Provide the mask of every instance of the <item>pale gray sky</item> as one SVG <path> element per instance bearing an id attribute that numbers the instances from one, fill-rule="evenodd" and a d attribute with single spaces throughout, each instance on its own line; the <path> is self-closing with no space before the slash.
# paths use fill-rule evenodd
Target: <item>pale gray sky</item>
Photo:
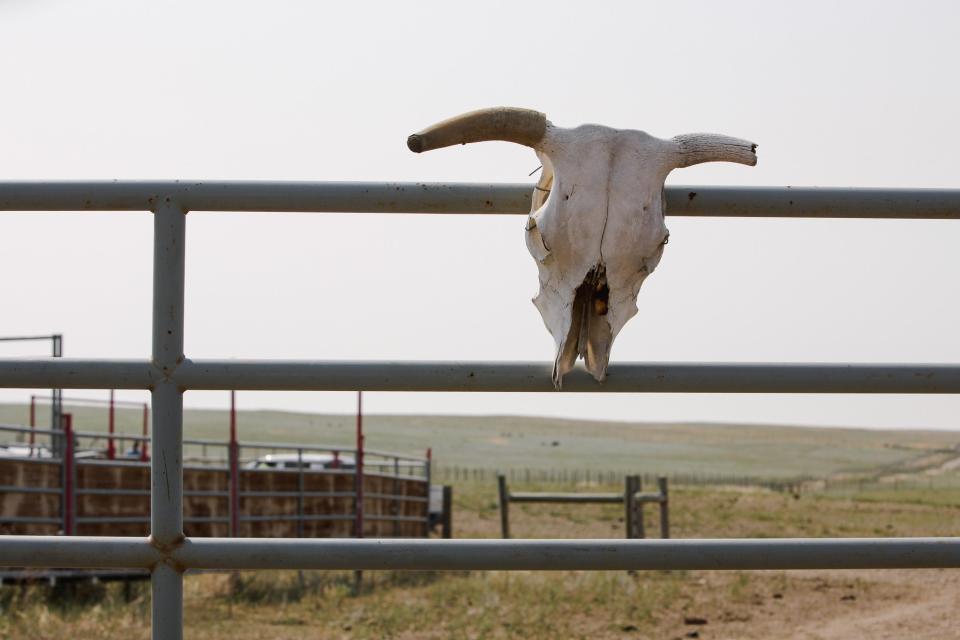
<path id="1" fill-rule="evenodd" d="M 757 167 L 712 164 L 675 172 L 668 182 L 696 184 L 958 187 L 960 11 L 950 2 L 409 3 L 219 2 L 73 2 L 0 0 L 0 179 L 169 178 L 521 181 L 539 164 L 529 149 L 496 142 L 414 156 L 404 147 L 407 134 L 444 117 L 483 106 L 510 105 L 540 109 L 561 126 L 590 122 L 646 130 L 658 136 L 707 130 L 748 138 L 760 143 Z M 188 217 L 187 352 L 191 357 L 551 360 L 553 343 L 530 300 L 537 290 L 536 269 L 524 246 L 522 217 L 468 217 L 194 213 Z M 820 221 L 667 219 L 673 235 L 662 264 L 641 291 L 639 314 L 618 338 L 611 360 L 959 362 L 960 223 L 945 221 Z M 149 214 L 2 214 L 0 218 L 0 334 L 64 332 L 67 355 L 137 357 L 149 354 L 151 223 Z M 960 397 L 369 394 L 367 409 L 374 412 L 513 413 L 638 420 L 768 421 L 805 424 L 958 428 Z M 352 394 L 242 394 L 242 405 L 328 412 L 352 411 Z M 191 394 L 190 406 L 225 406 L 226 394 Z M 26 392 L 4 391 L 0 401 L 24 399 Z M 2 355 L 27 353 L 11 345 Z"/>

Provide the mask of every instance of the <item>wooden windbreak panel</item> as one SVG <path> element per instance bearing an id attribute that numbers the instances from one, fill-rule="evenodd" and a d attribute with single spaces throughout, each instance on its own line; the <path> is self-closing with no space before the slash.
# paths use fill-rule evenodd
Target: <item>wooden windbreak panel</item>
<path id="1" fill-rule="evenodd" d="M 428 514 L 428 484 L 422 479 L 384 476 L 378 475 L 364 475 L 364 503 L 366 518 L 364 524 L 364 537 L 424 537 L 425 523 L 421 521 L 400 521 L 378 520 L 375 516 L 399 516 L 405 518 L 416 518 L 425 519 Z M 423 500 L 404 500 L 378 496 L 398 496 L 406 498 L 420 498 Z"/>
<path id="2" fill-rule="evenodd" d="M 193 492 L 216 492 L 223 495 L 209 496 L 184 496 L 184 512 L 185 516 L 184 531 L 187 536 L 198 537 L 228 537 L 230 533 L 229 522 L 229 472 L 224 469 L 194 469 L 186 468 L 184 472 L 184 490 L 186 494 Z M 190 522 L 188 518 L 221 518 L 224 522 Z"/>
<path id="3" fill-rule="evenodd" d="M 424 519 L 427 515 L 428 484 L 422 479 L 366 474 L 364 478 L 365 509 L 364 536 L 369 537 L 423 537 L 425 529 L 423 521 L 397 522 L 378 520 L 379 516 L 398 516 Z M 302 474 L 304 492 L 346 494 L 339 496 L 306 496 L 302 498 L 302 513 L 307 516 L 340 516 L 340 519 L 303 521 L 303 537 L 352 537 L 354 532 L 354 500 L 355 476 L 352 472 L 306 471 Z M 224 469 L 187 469 L 184 473 L 184 492 L 217 492 L 225 495 L 184 496 L 185 533 L 192 537 L 229 536 L 229 472 Z M 145 536 L 149 533 L 150 495 L 78 494 L 76 498 L 76 518 L 107 517 L 136 520 L 127 522 L 76 522 L 76 535 Z M 298 537 L 297 520 L 283 518 L 298 515 L 298 496 L 241 496 L 240 514 L 262 517 L 263 521 L 241 522 L 240 535 L 246 537 Z M 147 465 L 87 461 L 76 464 L 77 489 L 116 489 L 150 491 L 150 471 Z M 0 486 L 60 488 L 61 467 L 58 462 L 0 458 Z M 60 495 L 0 490 L 0 515 L 9 517 L 60 518 Z M 240 470 L 240 492 L 298 492 L 301 474 L 291 470 Z M 55 535 L 62 527 L 58 524 L 32 524 L 8 523 L 0 525 L 1 534 Z M 380 495 L 424 498 L 422 501 L 400 500 Z M 191 518 L 220 519 L 224 522 L 190 522 Z"/>
<path id="4" fill-rule="evenodd" d="M 106 535 L 119 536 L 144 536 L 149 534 L 149 495 L 82 494 L 83 489 L 111 490 L 116 489 L 150 491 L 150 469 L 144 465 L 120 464 L 108 464 L 97 462 L 77 462 L 76 467 L 76 521 L 75 530 L 77 535 L 98 536 Z M 145 520 L 140 522 L 124 522 L 120 521 L 88 523 L 79 520 L 87 517 L 138 518 Z"/>
<path id="5" fill-rule="evenodd" d="M 0 459 L 0 485 L 7 487 L 29 487 L 59 489 L 61 485 L 61 466 L 59 462 L 36 459 Z M 60 518 L 60 495 L 56 493 L 25 493 L 0 489 L 0 518 Z M 55 524 L 0 522 L 0 534 L 9 535 L 53 535 L 58 533 L 62 527 L 59 523 Z"/>
<path id="6" fill-rule="evenodd" d="M 392 516 L 396 514 L 406 517 L 427 518 L 427 502 L 399 500 L 375 497 L 380 494 L 427 498 L 427 485 L 424 480 L 411 478 L 390 478 L 373 475 L 364 475 L 364 536 L 369 537 L 423 537 L 425 529 L 424 522 L 397 522 L 378 520 L 377 516 Z M 340 516 L 336 520 L 304 520 L 303 525 L 303 537 L 352 537 L 355 529 L 354 502 L 355 475 L 351 472 L 309 471 L 303 473 L 304 493 L 350 494 L 339 496 L 307 496 L 303 498 L 302 509 L 305 516 Z M 297 524 L 295 520 L 283 520 L 283 516 L 295 516 L 298 511 L 298 498 L 294 496 L 275 497 L 246 495 L 241 497 L 241 514 L 265 518 L 261 521 L 241 523 L 240 534 L 244 537 L 297 537 Z M 301 475 L 295 471 L 247 471 L 240 473 L 241 492 L 297 492 Z"/>

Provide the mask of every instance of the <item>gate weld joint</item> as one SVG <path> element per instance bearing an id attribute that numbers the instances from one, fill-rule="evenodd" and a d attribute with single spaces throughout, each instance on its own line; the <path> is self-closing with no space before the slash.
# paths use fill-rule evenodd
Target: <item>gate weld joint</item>
<path id="1" fill-rule="evenodd" d="M 148 538 L 148 543 L 159 552 L 160 557 L 150 568 L 151 572 L 154 571 L 159 564 L 165 564 L 173 569 L 178 573 L 183 574 L 187 567 L 174 559 L 173 554 L 188 541 L 182 533 L 170 543 L 163 543 L 159 541 L 151 534 Z"/>
<path id="2" fill-rule="evenodd" d="M 160 209 L 170 206 L 175 206 L 181 213 L 185 215 L 189 212 L 188 209 L 181 204 L 178 199 L 171 195 L 163 196 L 155 195 L 147 198 L 147 202 L 150 206 L 149 209 L 153 214 L 157 214 Z"/>
<path id="3" fill-rule="evenodd" d="M 181 355 L 172 366 L 166 366 L 159 363 L 154 359 L 150 360 L 152 365 L 160 375 L 162 379 L 157 382 L 159 383 L 169 383 L 174 382 L 175 373 L 181 364 L 188 360 L 185 356 Z M 182 391 L 186 391 L 186 388 L 182 386 L 177 387 Z"/>

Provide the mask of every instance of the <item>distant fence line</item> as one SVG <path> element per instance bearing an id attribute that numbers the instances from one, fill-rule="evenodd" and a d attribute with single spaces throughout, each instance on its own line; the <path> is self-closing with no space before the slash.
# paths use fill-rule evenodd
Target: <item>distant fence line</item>
<path id="1" fill-rule="evenodd" d="M 877 478 L 873 477 L 826 479 L 815 482 L 810 488 L 816 491 L 835 493 L 851 493 L 901 491 L 944 490 L 951 489 L 960 490 L 960 476 L 953 474 L 906 477 L 902 478 L 892 477 Z"/>
<path id="2" fill-rule="evenodd" d="M 654 486 L 659 476 L 666 476 L 675 487 L 730 487 L 757 488 L 786 493 L 856 493 L 886 491 L 903 491 L 960 489 L 960 474 L 948 474 L 899 478 L 870 475 L 835 478 L 817 478 L 812 476 L 772 478 L 730 474 L 639 472 L 632 470 L 608 470 L 561 468 L 512 468 L 499 471 L 497 469 L 451 465 L 437 465 L 433 477 L 436 482 L 489 482 L 493 486 L 499 473 L 503 474 L 509 482 L 519 484 L 571 484 L 620 485 L 626 475 L 639 475 L 646 486 Z"/>
<path id="3" fill-rule="evenodd" d="M 433 478 L 437 481 L 448 482 L 467 481 L 496 482 L 497 475 L 502 473 L 511 483 L 621 485 L 624 477 L 630 475 L 639 475 L 645 485 L 655 486 L 658 477 L 666 476 L 672 484 L 679 486 L 730 486 L 752 488 L 762 488 L 775 491 L 796 491 L 799 486 L 811 480 L 811 478 L 789 478 L 773 479 L 729 474 L 639 472 L 635 470 L 609 470 L 558 468 L 515 468 L 500 470 L 490 468 L 444 465 L 435 467 Z"/>

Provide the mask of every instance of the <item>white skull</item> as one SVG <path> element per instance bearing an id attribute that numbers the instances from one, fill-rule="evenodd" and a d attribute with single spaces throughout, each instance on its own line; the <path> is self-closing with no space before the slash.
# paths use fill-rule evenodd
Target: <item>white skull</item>
<path id="1" fill-rule="evenodd" d="M 526 243 L 539 268 L 540 292 L 533 301 L 557 344 L 553 380 L 559 390 L 563 376 L 573 368 L 578 357 L 583 357 L 587 370 L 600 382 L 605 376 L 612 343 L 626 322 L 637 313 L 636 300 L 642 283 L 659 262 L 669 234 L 664 222 L 663 183 L 671 170 L 713 160 L 756 165 L 755 144 L 743 140 L 712 134 L 688 134 L 664 141 L 637 130 L 620 130 L 598 125 L 584 125 L 570 129 L 553 126 L 541 112 L 503 107 L 471 112 L 434 125 L 408 138 L 408 147 L 415 152 L 485 140 L 506 140 L 534 148 L 544 169 L 533 194 L 531 213 L 526 225 Z"/>

